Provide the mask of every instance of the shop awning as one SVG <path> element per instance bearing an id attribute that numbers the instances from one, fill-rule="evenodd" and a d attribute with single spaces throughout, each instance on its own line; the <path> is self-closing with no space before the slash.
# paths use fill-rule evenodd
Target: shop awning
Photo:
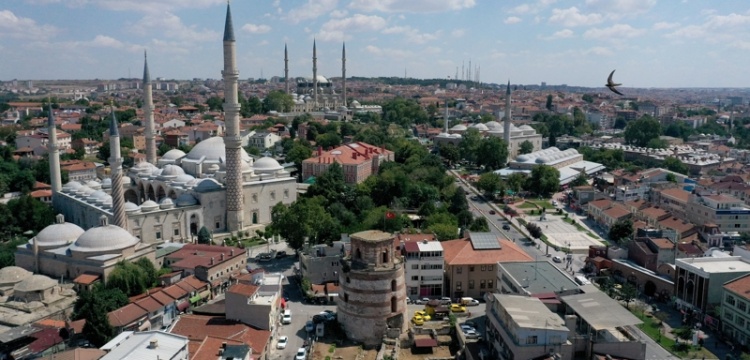
<path id="1" fill-rule="evenodd" d="M 144 321 L 138 328 L 139 331 L 145 331 L 150 329 L 151 325 L 150 321 L 148 320 Z"/>
<path id="2" fill-rule="evenodd" d="M 211 296 L 211 292 L 210 290 L 206 290 L 204 291 L 203 291 L 198 294 L 202 299 L 206 299 L 210 297 Z"/>
<path id="3" fill-rule="evenodd" d="M 190 303 L 190 304 L 194 304 L 201 300 L 203 298 L 199 295 L 195 295 L 197 296 L 194 296 L 189 299 Z"/>

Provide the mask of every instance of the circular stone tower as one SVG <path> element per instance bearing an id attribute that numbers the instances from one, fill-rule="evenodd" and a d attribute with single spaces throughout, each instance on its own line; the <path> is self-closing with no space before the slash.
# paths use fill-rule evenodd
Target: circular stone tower
<path id="1" fill-rule="evenodd" d="M 386 331 L 393 331 L 395 336 L 404 331 L 408 324 L 405 318 L 406 310 L 406 292 L 403 263 L 400 257 L 395 254 L 394 235 L 376 230 L 358 232 L 351 235 L 351 253 L 343 260 L 342 271 L 339 276 L 340 291 L 337 300 L 338 320 L 350 339 L 361 342 L 366 346 L 374 346 L 380 344 Z"/>

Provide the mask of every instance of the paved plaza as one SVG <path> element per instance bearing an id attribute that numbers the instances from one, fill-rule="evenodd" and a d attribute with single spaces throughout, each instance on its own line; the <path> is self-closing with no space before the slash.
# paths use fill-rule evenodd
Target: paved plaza
<path id="1" fill-rule="evenodd" d="M 590 245 L 595 245 L 599 246 L 603 244 L 599 239 L 595 239 L 583 232 L 579 230 L 574 226 L 564 221 L 562 216 L 552 215 L 548 213 L 545 220 L 540 221 L 540 215 L 525 215 L 524 217 L 527 221 L 537 223 L 540 227 L 550 243 L 559 247 L 568 247 L 574 252 L 588 251 Z"/>

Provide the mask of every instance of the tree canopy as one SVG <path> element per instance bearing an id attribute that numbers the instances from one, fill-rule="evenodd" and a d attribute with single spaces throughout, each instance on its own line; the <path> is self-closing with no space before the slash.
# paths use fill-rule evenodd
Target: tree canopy
<path id="1" fill-rule="evenodd" d="M 620 243 L 629 240 L 633 233 L 633 222 L 629 219 L 617 221 L 610 229 L 608 235 L 610 240 L 616 242 Z"/>
<path id="2" fill-rule="evenodd" d="M 263 106 L 263 110 L 266 112 L 272 111 L 281 112 L 287 112 L 291 111 L 292 107 L 294 106 L 294 102 L 291 95 L 286 93 L 281 90 L 271 90 L 262 101 Z"/>
<path id="3" fill-rule="evenodd" d="M 661 126 L 659 121 L 650 116 L 646 115 L 627 124 L 624 133 L 625 143 L 641 147 L 646 147 L 652 139 L 658 139 L 661 134 Z"/>
<path id="4" fill-rule="evenodd" d="M 527 181 L 528 183 L 527 188 L 533 192 L 544 197 L 547 197 L 558 190 L 560 186 L 559 180 L 560 174 L 556 168 L 545 165 L 537 165 L 532 168 L 532 171 Z"/>

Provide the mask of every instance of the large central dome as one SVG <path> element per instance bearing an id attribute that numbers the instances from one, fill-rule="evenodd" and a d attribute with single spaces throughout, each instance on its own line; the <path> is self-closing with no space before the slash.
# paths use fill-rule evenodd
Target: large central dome
<path id="1" fill-rule="evenodd" d="M 212 137 L 202 141 L 193 147 L 186 157 L 188 159 L 195 160 L 199 160 L 203 157 L 205 157 L 205 161 L 214 161 L 218 162 L 220 158 L 222 162 L 226 162 L 226 154 L 224 141 L 223 137 L 217 137 Z M 248 163 L 251 159 L 244 149 L 241 149 L 242 156 L 242 160 Z"/>
<path id="2" fill-rule="evenodd" d="M 95 227 L 88 230 L 77 239 L 75 243 L 71 246 L 71 250 L 83 252 L 91 252 L 112 251 L 124 249 L 137 244 L 139 240 L 125 230 L 115 225 L 105 225 L 103 226 Z"/>

